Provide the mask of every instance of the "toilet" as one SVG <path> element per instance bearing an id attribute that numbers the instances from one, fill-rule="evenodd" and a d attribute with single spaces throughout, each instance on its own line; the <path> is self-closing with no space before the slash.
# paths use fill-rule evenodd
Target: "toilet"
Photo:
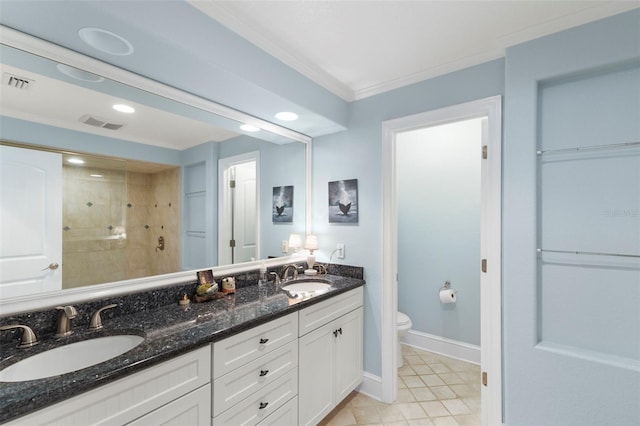
<path id="1" fill-rule="evenodd" d="M 397 345 L 397 367 L 399 368 L 403 366 L 403 360 L 401 346 L 400 342 L 406 333 L 411 329 L 412 325 L 411 319 L 405 314 L 401 312 L 397 312 L 397 330 L 398 334 Z"/>

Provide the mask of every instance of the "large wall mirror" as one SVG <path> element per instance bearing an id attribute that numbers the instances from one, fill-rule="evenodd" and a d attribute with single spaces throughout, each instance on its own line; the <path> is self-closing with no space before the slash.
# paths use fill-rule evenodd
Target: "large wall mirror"
<path id="1" fill-rule="evenodd" d="M 310 138 L 143 78 L 2 27 L 1 62 L 2 86 L 0 129 L 2 170 L 2 245 L 0 249 L 0 296 L 2 304 L 27 298 L 56 296 L 89 285 L 111 283 L 124 280 L 161 281 L 167 277 L 180 278 L 180 272 L 283 256 L 282 243 L 293 233 L 305 234 L 309 221 L 309 196 Z M 35 273 L 16 286 L 12 270 L 32 269 Z M 63 251 L 48 258 L 39 252 L 57 243 Z M 46 169 L 46 162 L 53 164 L 54 172 L 44 172 L 50 183 L 34 177 Z M 111 109 L 114 104 L 128 105 L 136 111 L 132 114 Z M 18 205 L 8 214 L 8 205 Z"/>

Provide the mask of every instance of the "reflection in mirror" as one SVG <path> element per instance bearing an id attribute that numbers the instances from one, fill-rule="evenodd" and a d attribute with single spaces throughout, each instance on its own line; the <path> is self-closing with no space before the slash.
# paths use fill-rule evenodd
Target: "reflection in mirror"
<path id="1" fill-rule="evenodd" d="M 311 139 L 287 131 L 244 133 L 237 121 L 211 113 L 208 102 L 163 86 L 156 92 L 170 95 L 175 99 L 150 93 L 149 88 L 162 86 L 136 76 L 131 80 L 148 90 L 143 90 L 0 43 L 1 70 L 4 85 L 1 98 L 0 137 L 5 149 L 15 145 L 58 153 L 61 177 L 56 192 L 47 192 L 46 198 L 59 200 L 61 214 L 56 225 L 44 224 L 44 217 L 30 219 L 43 221 L 41 226 L 30 226 L 28 238 L 19 233 L 19 240 L 44 241 L 44 229 L 57 231 L 57 238 L 65 251 L 51 258 L 31 256 L 36 277 L 61 277 L 63 282 L 52 287 L 48 284 L 23 285 L 20 292 L 9 291 L 4 282 L 8 280 L 4 255 L 16 247 L 15 240 L 5 239 L 7 225 L 3 222 L 0 266 L 3 270 L 0 289 L 3 303 L 15 296 L 75 288 L 89 284 L 152 276 L 175 271 L 207 268 L 229 262 L 282 255 L 281 244 L 292 233 L 305 233 L 308 152 L 305 146 Z M 219 161 L 248 153 L 257 153 L 254 213 L 241 213 L 253 220 L 255 252 L 233 260 L 219 256 L 219 216 L 228 206 L 218 193 Z M 296 193 L 293 221 L 285 224 L 272 222 L 272 187 L 294 186 Z M 4 187 L 5 182 L 16 182 L 15 192 L 24 193 L 24 179 L 10 173 L 10 168 L 3 167 L 2 194 L 9 194 Z M 86 164 L 76 168 L 67 162 L 69 154 L 83 154 Z M 136 109 L 134 115 L 112 110 L 114 103 L 123 103 Z M 108 72 L 128 73 L 103 64 Z M 32 196 L 25 206 L 33 206 L 35 202 Z M 57 269 L 48 269 L 52 264 L 61 264 Z M 80 63 L 93 61 L 85 57 Z"/>
<path id="2" fill-rule="evenodd" d="M 176 272 L 180 270 L 180 167 L 86 155 L 76 155 L 64 154 L 63 158 L 62 177 L 63 181 L 62 238 L 63 250 L 62 289 Z"/>

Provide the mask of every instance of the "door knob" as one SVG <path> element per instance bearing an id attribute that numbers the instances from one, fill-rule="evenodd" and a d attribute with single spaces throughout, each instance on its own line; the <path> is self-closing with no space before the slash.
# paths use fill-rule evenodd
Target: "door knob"
<path id="1" fill-rule="evenodd" d="M 41 270 L 43 271 L 50 270 L 54 270 L 58 269 L 59 265 L 58 263 L 53 262 L 47 267 Z"/>

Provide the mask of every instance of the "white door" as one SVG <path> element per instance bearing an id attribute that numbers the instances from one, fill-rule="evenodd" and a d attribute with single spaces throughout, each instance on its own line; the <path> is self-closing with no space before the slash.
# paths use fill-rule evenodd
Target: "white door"
<path id="1" fill-rule="evenodd" d="M 257 258 L 256 246 L 257 232 L 257 197 L 256 161 L 252 161 L 234 166 L 235 172 L 235 191 L 233 215 L 233 220 L 235 244 L 234 263 L 251 261 Z"/>
<path id="2" fill-rule="evenodd" d="M 259 188 L 259 153 L 257 151 L 230 157 L 219 159 L 219 193 L 218 248 L 218 265 L 224 265 L 249 261 L 259 258 L 259 237 L 260 233 L 259 222 L 259 207 L 260 203 Z"/>
<path id="3" fill-rule="evenodd" d="M 62 159 L 60 154 L 5 146 L 0 146 L 0 298 L 5 298 L 30 295 L 61 289 L 62 265 Z"/>
<path id="4" fill-rule="evenodd" d="M 486 379 L 481 387 L 483 424 L 501 424 L 502 405 L 501 274 L 501 165 L 502 119 L 501 98 L 496 96 L 388 121 L 383 123 L 383 155 L 387 159 L 383 164 L 383 197 L 385 201 L 383 208 L 383 268 L 382 380 L 382 401 L 394 402 L 397 391 L 397 371 L 394 346 L 397 336 L 396 321 L 397 299 L 398 244 L 397 179 L 397 139 L 404 132 L 482 117 L 482 144 L 487 149 L 482 151 L 481 170 L 480 256 L 485 262 L 476 259 L 477 272 L 480 276 L 480 301 L 481 368 Z M 452 202 L 456 199 L 451 198 L 449 218 L 457 213 Z M 452 179 L 444 171 L 442 179 Z M 480 273 L 483 262 L 489 266 Z M 437 291 L 432 291 L 431 297 L 437 296 Z M 478 321 L 475 317 L 464 321 Z M 472 224 L 470 228 L 477 229 L 477 224 Z M 480 159 L 481 153 L 476 150 L 476 154 Z M 424 252 L 419 246 L 416 251 Z"/>
<path id="5" fill-rule="evenodd" d="M 504 193 L 504 243 L 505 405 L 505 424 L 524 425 L 640 425 L 640 119 L 640 48 L 638 44 L 640 12 L 581 28 L 579 33 L 561 33 L 512 50 L 506 80 L 506 99 Z"/>

